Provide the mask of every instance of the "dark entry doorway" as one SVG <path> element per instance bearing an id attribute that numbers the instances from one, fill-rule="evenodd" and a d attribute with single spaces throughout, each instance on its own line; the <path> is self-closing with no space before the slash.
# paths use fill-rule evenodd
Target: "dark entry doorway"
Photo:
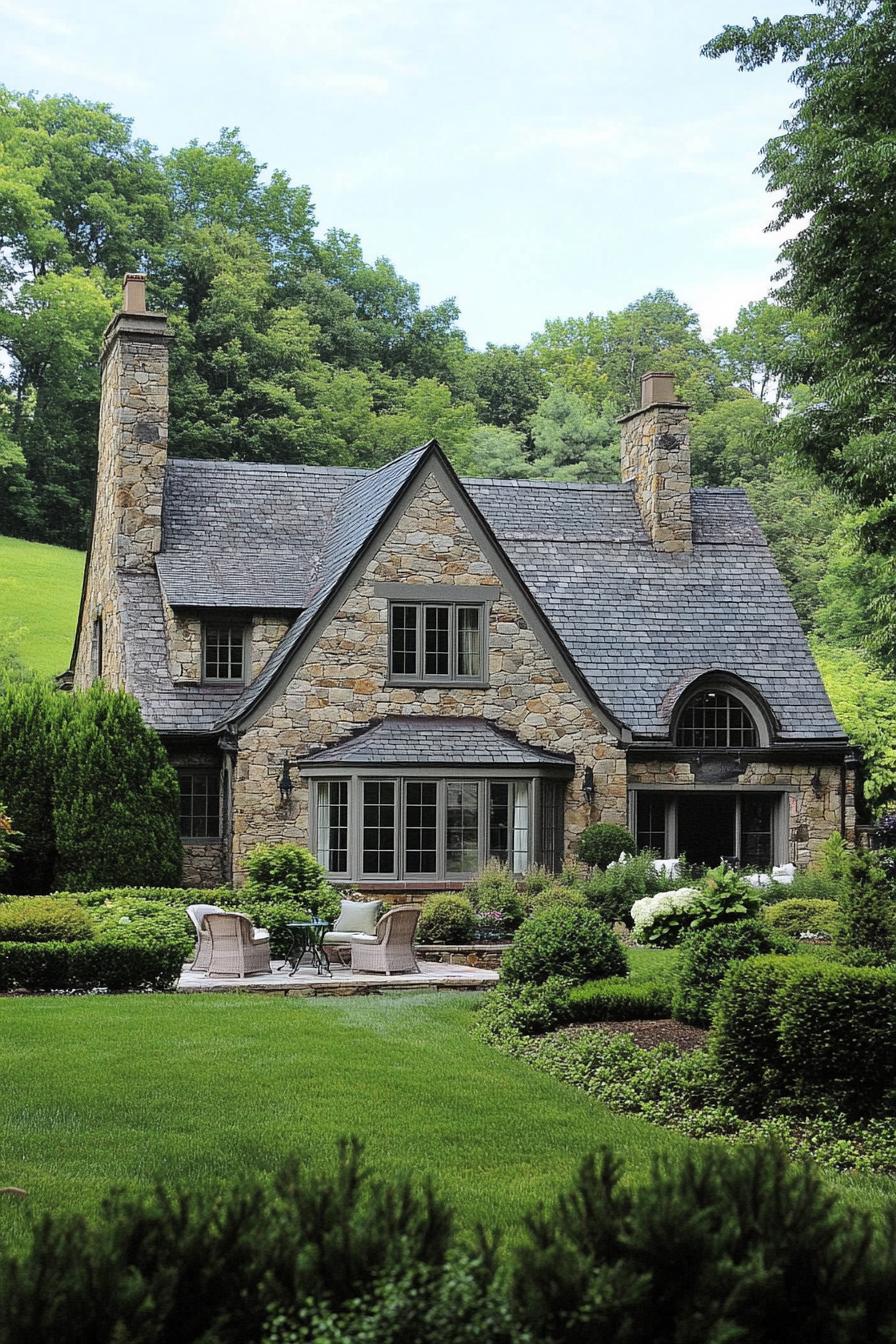
<path id="1" fill-rule="evenodd" d="M 731 793 L 700 792 L 679 795 L 677 810 L 677 850 L 691 864 L 715 866 L 724 858 L 731 858 L 736 852 L 736 796 Z"/>

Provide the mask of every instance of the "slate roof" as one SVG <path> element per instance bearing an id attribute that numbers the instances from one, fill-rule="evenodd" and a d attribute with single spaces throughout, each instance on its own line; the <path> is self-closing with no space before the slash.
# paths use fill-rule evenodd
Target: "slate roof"
<path id="1" fill-rule="evenodd" d="M 676 688 L 713 669 L 739 675 L 765 698 L 779 725 L 780 740 L 843 739 L 793 607 L 743 490 L 698 488 L 691 493 L 695 548 L 689 557 L 654 551 L 644 530 L 631 486 L 476 479 L 461 483 L 596 695 L 618 722 L 642 739 L 667 737 Z M 244 712 L 271 684 L 432 447 L 428 444 L 377 470 L 170 460 L 166 474 L 162 550 L 157 559 L 158 577 L 126 575 L 126 604 L 141 617 L 129 645 L 129 678 L 151 722 L 165 732 L 221 728 Z M 204 687 L 174 685 L 168 676 L 159 583 L 172 606 L 295 610 L 296 620 L 258 678 L 238 696 Z"/>
<path id="2" fill-rule="evenodd" d="M 521 742 L 510 734 L 500 731 L 483 719 L 416 715 L 389 717 L 354 736 L 305 758 L 302 764 L 307 767 L 324 764 L 476 766 L 506 768 L 559 767 L 569 771 L 574 763 L 570 756 L 552 752 Z"/>

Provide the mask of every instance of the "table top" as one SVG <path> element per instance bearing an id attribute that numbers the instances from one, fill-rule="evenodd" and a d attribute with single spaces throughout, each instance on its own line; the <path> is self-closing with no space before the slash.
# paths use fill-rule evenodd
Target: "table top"
<path id="1" fill-rule="evenodd" d="M 287 928 L 305 928 L 312 927 L 329 926 L 330 921 L 322 919 L 311 919 L 304 921 L 289 921 L 285 924 Z"/>

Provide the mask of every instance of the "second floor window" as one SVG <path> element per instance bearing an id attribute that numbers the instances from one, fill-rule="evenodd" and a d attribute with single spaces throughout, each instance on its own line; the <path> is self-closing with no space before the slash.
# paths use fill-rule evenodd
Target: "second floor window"
<path id="1" fill-rule="evenodd" d="M 389 671 L 391 680 L 427 684 L 442 682 L 480 684 L 484 683 L 486 663 L 484 607 L 480 604 L 430 603 L 405 603 L 393 602 L 390 607 L 389 650 Z"/>
<path id="2" fill-rule="evenodd" d="M 203 681 L 243 682 L 245 659 L 245 628 L 239 623 L 209 623 L 204 628 L 203 651 Z"/>

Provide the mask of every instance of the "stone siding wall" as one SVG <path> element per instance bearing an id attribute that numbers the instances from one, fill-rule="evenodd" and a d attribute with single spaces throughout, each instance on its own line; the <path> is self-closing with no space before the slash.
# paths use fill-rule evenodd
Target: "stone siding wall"
<path id="1" fill-rule="evenodd" d="M 637 501 L 645 527 L 656 549 L 672 553 L 689 553 L 693 545 L 691 510 L 691 476 L 687 408 L 684 404 L 659 403 L 636 412 L 621 421 L 621 446 L 622 480 L 633 482 Z"/>
<path id="2" fill-rule="evenodd" d="M 733 783 L 742 788 L 768 787 L 790 792 L 788 822 L 788 860 L 802 867 L 818 861 L 822 844 L 831 835 L 840 831 L 841 815 L 839 765 L 819 765 L 820 796 L 816 797 L 811 783 L 816 771 L 815 765 L 798 762 L 788 763 L 768 760 L 749 763 Z M 629 783 L 660 787 L 672 785 L 687 786 L 695 783 L 692 767 L 687 762 L 639 761 L 629 763 Z M 847 777 L 846 818 L 847 839 L 854 841 L 856 820 L 853 776 Z M 721 793 L 730 785 L 713 786 Z"/>
<path id="3" fill-rule="evenodd" d="M 227 884 L 225 856 L 226 852 L 223 840 L 213 841 L 197 841 L 185 840 L 184 845 L 184 855 L 182 869 L 182 886 L 189 888 L 213 888 Z"/>
<path id="4" fill-rule="evenodd" d="M 303 757 L 311 750 L 342 739 L 370 720 L 397 714 L 482 716 L 527 742 L 576 756 L 576 777 L 568 793 L 565 842 L 568 852 L 586 824 L 593 820 L 626 820 L 626 780 L 624 755 L 594 710 L 572 689 L 536 637 L 435 479 L 429 476 L 409 507 L 290 681 L 241 739 L 234 784 L 234 856 L 237 861 L 257 842 L 287 839 L 308 843 L 308 788 L 300 773 L 288 811 L 278 801 L 276 781 L 283 757 Z M 375 594 L 376 583 L 398 582 L 494 586 L 489 639 L 489 684 L 486 688 L 450 687 L 415 689 L 387 684 L 387 600 Z M 590 764 L 595 772 L 596 800 L 589 809 L 581 796 L 582 770 Z"/>
<path id="5" fill-rule="evenodd" d="M 251 622 L 249 659 L 252 679 L 258 676 L 270 656 L 277 647 L 288 630 L 290 625 L 289 620 L 256 613 Z"/>

